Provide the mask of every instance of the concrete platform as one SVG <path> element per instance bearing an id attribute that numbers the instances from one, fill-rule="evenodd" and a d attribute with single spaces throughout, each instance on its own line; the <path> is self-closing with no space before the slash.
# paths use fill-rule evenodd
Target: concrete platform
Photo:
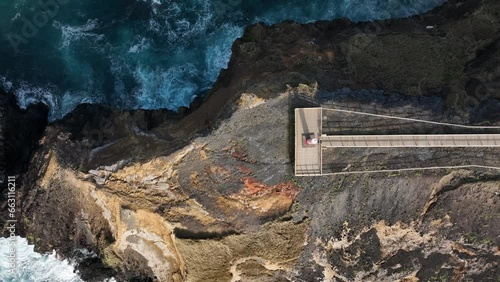
<path id="1" fill-rule="evenodd" d="M 322 175 L 321 146 L 320 144 L 310 145 L 305 144 L 305 136 L 311 134 L 315 135 L 316 139 L 321 136 L 321 108 L 299 108 L 295 110 L 295 175 L 300 176 L 307 176 Z"/>

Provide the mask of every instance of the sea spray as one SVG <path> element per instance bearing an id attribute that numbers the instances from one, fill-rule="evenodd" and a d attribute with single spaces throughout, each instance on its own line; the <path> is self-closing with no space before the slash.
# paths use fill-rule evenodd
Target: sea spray
<path id="1" fill-rule="evenodd" d="M 0 238 L 0 281 L 7 282 L 40 282 L 44 281 L 59 282 L 78 282 L 83 281 L 75 271 L 74 265 L 67 260 L 63 260 L 59 259 L 55 252 L 48 254 L 41 254 L 34 252 L 34 245 L 29 245 L 27 239 L 19 237 L 15 237 L 15 242 L 16 264 L 15 275 L 10 271 L 9 256 L 11 252 L 10 242 L 10 238 Z"/>

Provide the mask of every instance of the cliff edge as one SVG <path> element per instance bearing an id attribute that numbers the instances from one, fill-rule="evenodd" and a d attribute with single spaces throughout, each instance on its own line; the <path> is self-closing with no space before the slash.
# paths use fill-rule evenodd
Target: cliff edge
<path id="1" fill-rule="evenodd" d="M 67 257 L 81 257 L 79 250 L 86 248 L 95 255 L 81 258 L 79 270 L 85 281 L 99 281 L 112 275 L 121 281 L 417 281 L 493 281 L 499 276 L 500 176 L 499 171 L 445 170 L 300 178 L 293 177 L 293 109 L 297 107 L 335 105 L 403 112 L 406 117 L 414 112 L 427 119 L 468 124 L 500 125 L 500 90 L 497 86 L 500 76 L 500 2 L 493 0 L 452 1 L 423 15 L 408 18 L 356 24 L 345 19 L 301 25 L 291 22 L 268 26 L 257 24 L 247 28 L 243 37 L 234 42 L 232 57 L 227 70 L 223 70 L 209 95 L 187 113 L 177 115 L 163 111 L 117 111 L 93 105 L 82 105 L 63 119 L 47 126 L 36 146 L 25 171 L 20 174 L 18 189 L 21 231 L 41 252 L 55 250 Z M 391 159 L 398 158 L 410 164 L 430 160 L 443 153 L 424 150 L 382 153 L 353 151 L 341 154 L 345 161 L 357 160 L 362 166 L 374 161 L 382 167 Z M 498 159 L 500 150 L 463 152 L 474 158 Z M 461 151 L 454 158 L 463 158 Z"/>

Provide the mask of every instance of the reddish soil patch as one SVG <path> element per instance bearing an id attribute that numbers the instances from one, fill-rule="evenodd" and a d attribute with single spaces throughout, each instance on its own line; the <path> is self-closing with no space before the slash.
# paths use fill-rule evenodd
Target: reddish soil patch
<path id="1" fill-rule="evenodd" d="M 282 183 L 275 185 L 271 186 L 266 184 L 261 183 L 254 178 L 250 177 L 241 179 L 245 183 L 245 187 L 241 194 L 255 196 L 262 196 L 270 194 L 275 194 L 284 195 L 288 197 L 293 199 L 299 191 L 297 186 L 291 182 Z"/>

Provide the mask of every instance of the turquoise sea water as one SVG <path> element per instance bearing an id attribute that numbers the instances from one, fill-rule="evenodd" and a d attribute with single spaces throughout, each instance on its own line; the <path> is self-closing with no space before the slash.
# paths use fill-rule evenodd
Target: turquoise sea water
<path id="1" fill-rule="evenodd" d="M 157 0 L 0 0 L 0 87 L 15 93 L 21 106 L 25 107 L 31 103 L 42 101 L 51 107 L 50 120 L 58 119 L 81 103 L 100 103 L 123 109 L 153 109 L 164 108 L 174 110 L 181 106 L 187 106 L 195 96 L 210 88 L 222 68 L 227 66 L 233 41 L 241 35 L 245 26 L 260 21 L 270 24 L 286 20 L 306 22 L 347 17 L 355 21 L 403 17 L 426 11 L 444 2 L 445 0 L 278 0 L 187 0 L 181 1 Z"/>

